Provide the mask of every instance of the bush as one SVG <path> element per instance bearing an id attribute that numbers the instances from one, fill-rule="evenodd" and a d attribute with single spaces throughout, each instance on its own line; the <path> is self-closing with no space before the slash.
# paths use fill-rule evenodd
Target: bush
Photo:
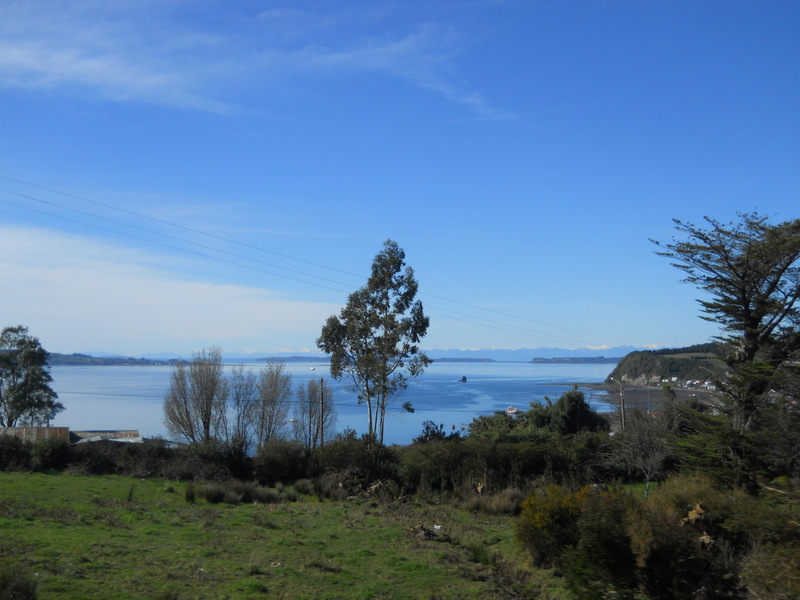
<path id="1" fill-rule="evenodd" d="M 544 474 L 548 471 L 568 471 L 571 467 L 563 460 L 554 458 L 552 442 L 520 442 L 498 441 L 484 437 L 472 436 L 467 438 L 414 444 L 400 449 L 401 473 L 404 487 L 410 492 L 449 491 L 460 489 L 470 489 L 480 485 L 484 491 L 491 491 L 524 486 L 527 482 Z M 576 478 L 566 475 L 558 478 L 572 481 Z"/>
<path id="2" fill-rule="evenodd" d="M 521 512 L 516 525 L 517 539 L 531 555 L 534 564 L 538 567 L 550 567 L 561 568 L 567 552 L 575 546 L 580 538 L 578 524 L 582 511 L 584 500 L 589 491 L 587 487 L 576 491 L 557 485 L 552 485 L 537 491 L 522 503 Z"/>
<path id="3" fill-rule="evenodd" d="M 631 599 L 637 587 L 637 570 L 636 560 L 626 528 L 627 514 L 633 500 L 622 493 L 611 494 L 600 490 L 587 494 L 578 524 L 579 539 L 575 548 L 569 555 L 565 576 L 568 586 L 578 600 L 602 600 L 606 598 Z"/>
<path id="4" fill-rule="evenodd" d="M 99 442 L 75 444 L 71 448 L 71 455 L 69 469 L 76 474 L 97 475 L 106 475 L 118 473 L 117 454 L 121 449 L 117 443 L 108 441 L 99 441 Z"/>
<path id="5" fill-rule="evenodd" d="M 0 469 L 7 471 L 22 471 L 29 470 L 31 466 L 31 449 L 30 444 L 15 436 L 0 435 Z"/>
<path id="6" fill-rule="evenodd" d="M 755 598 L 768 598 L 772 600 L 790 600 L 800 598 L 800 544 L 794 544 L 783 546 L 768 544 L 754 550 L 744 563 L 743 568 L 743 578 L 751 595 Z"/>
<path id="7" fill-rule="evenodd" d="M 307 473 L 307 454 L 301 442 L 294 440 L 273 440 L 263 445 L 259 450 L 253 462 L 255 478 L 261 485 L 274 485 L 280 481 L 292 482 L 305 477 Z"/>
<path id="8" fill-rule="evenodd" d="M 33 444 L 32 449 L 32 457 L 33 469 L 37 471 L 62 471 L 67 468 L 71 458 L 71 450 L 68 442 L 61 440 L 48 440 Z"/>
<path id="9" fill-rule="evenodd" d="M 342 474 L 340 481 L 353 491 L 366 489 L 378 481 L 399 481 L 399 456 L 393 449 L 378 443 L 367 436 L 358 439 L 353 436 L 338 436 L 333 440 L 318 448 L 313 456 L 310 474 L 319 477 L 332 472 Z"/>
<path id="10" fill-rule="evenodd" d="M 800 533 L 788 526 L 789 515 L 773 509 L 740 491 L 718 489 L 710 479 L 696 476 L 677 476 L 670 479 L 659 487 L 649 500 L 631 514 L 631 536 L 633 548 L 637 555 L 646 592 L 654 599 L 744 597 L 742 572 L 749 559 L 753 577 L 758 571 L 758 555 L 753 549 L 763 544 L 797 544 Z"/>
<path id="11" fill-rule="evenodd" d="M 256 483 L 237 480 L 233 480 L 228 483 L 228 490 L 234 494 L 239 498 L 239 502 L 247 504 L 255 502 L 257 487 Z"/>
<path id="12" fill-rule="evenodd" d="M 205 499 L 208 503 L 217 504 L 227 501 L 226 495 L 229 491 L 227 487 L 221 484 L 209 484 L 202 487 L 199 492 L 200 496 Z"/>
<path id="13" fill-rule="evenodd" d="M 229 488 L 225 490 L 223 499 L 226 504 L 234 505 L 238 505 L 243 502 L 243 498 L 241 494 L 232 489 Z"/>
<path id="14" fill-rule="evenodd" d="M 0 568 L 0 599 L 5 600 L 36 600 L 37 596 L 37 582 L 17 567 L 12 565 L 5 565 Z"/>
<path id="15" fill-rule="evenodd" d="M 463 502 L 463 506 L 470 511 L 493 514 L 517 515 L 520 510 L 520 506 L 526 495 L 521 489 L 510 487 L 493 493 L 470 493 Z"/>
<path id="16" fill-rule="evenodd" d="M 139 478 L 160 477 L 165 476 L 168 471 L 168 465 L 176 453 L 168 447 L 166 441 L 160 438 L 145 439 L 140 445 L 132 443 L 121 445 L 117 454 L 118 469 L 120 473 Z"/>
<path id="17" fill-rule="evenodd" d="M 598 474 L 604 467 L 600 464 L 601 446 L 607 439 L 606 434 L 600 434 L 583 432 L 575 435 L 565 435 L 553 434 L 547 443 L 542 446 L 547 466 L 544 475 L 551 481 L 566 485 L 579 486 L 595 483 L 598 479 Z"/>
<path id="18" fill-rule="evenodd" d="M 193 483 L 190 482 L 186 487 L 184 492 L 184 496 L 186 503 L 195 504 L 196 500 L 197 493 Z"/>
<path id="19" fill-rule="evenodd" d="M 401 449 L 399 454 L 400 462 L 400 474 L 404 487 L 411 492 L 446 491 L 461 487 L 466 479 L 472 474 L 469 468 L 472 461 L 465 443 L 459 440 L 445 440 L 435 441 L 431 440 L 424 443 L 418 443 Z"/>
<path id="20" fill-rule="evenodd" d="M 349 472 L 333 472 L 333 471 L 321 476 L 314 480 L 314 484 L 315 492 L 319 499 L 327 498 L 338 501 L 346 499 L 352 490 L 348 483 L 351 479 Z"/>
<path id="21" fill-rule="evenodd" d="M 294 485 L 294 489 L 300 494 L 307 495 L 314 495 L 314 486 L 313 482 L 309 479 L 301 479 L 296 481 Z"/>
<path id="22" fill-rule="evenodd" d="M 278 490 L 270 488 L 258 487 L 255 491 L 253 501 L 260 504 L 277 504 L 283 502 L 283 496 Z"/>

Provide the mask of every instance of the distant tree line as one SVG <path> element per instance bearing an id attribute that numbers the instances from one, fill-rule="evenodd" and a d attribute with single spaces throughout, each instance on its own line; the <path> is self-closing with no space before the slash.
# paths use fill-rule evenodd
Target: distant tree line
<path id="1" fill-rule="evenodd" d="M 56 353 L 49 353 L 49 365 L 54 366 L 147 366 L 170 364 L 175 364 L 177 359 L 157 360 L 143 358 L 123 357 L 97 357 L 79 353 L 68 354 Z"/>

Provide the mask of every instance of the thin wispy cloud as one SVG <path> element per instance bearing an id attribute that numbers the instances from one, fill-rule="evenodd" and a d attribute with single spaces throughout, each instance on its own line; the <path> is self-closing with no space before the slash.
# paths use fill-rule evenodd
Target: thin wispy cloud
<path id="1" fill-rule="evenodd" d="M 380 11 L 336 14 L 336 5 L 273 10 L 250 14 L 235 10 L 223 24 L 215 23 L 213 32 L 192 3 L 172 5 L 172 10 L 130 2 L 109 10 L 104 3 L 89 2 L 57 5 L 56 10 L 46 10 L 34 3 L 11 2 L 0 9 L 0 85 L 6 87 L 66 90 L 78 95 L 87 93 L 116 102 L 138 102 L 200 111 L 225 112 L 248 108 L 226 98 L 227 90 L 258 89 L 260 94 L 277 94 L 283 83 L 299 77 L 301 84 L 316 75 L 327 77 L 353 73 L 377 74 L 406 81 L 410 85 L 436 94 L 481 116 L 498 115 L 475 90 L 461 89 L 452 76 L 453 61 L 459 50 L 460 36 L 449 27 L 426 21 L 396 25 Z"/>
<path id="2" fill-rule="evenodd" d="M 113 340 L 125 340 L 123 352 L 139 355 L 171 344 L 171 350 L 186 353 L 224 338 L 231 340 L 229 351 L 255 347 L 265 350 L 290 342 L 300 345 L 314 339 L 318 323 L 338 308 L 334 305 L 293 300 L 278 292 L 245 286 L 212 284 L 177 275 L 155 254 L 124 249 L 78 236 L 57 234 L 44 229 L 0 227 L 0 273 L 5 284 L 0 292 L 0 310 L 8 323 L 26 323 L 54 351 L 88 350 L 100 331 Z M 293 329 L 303 330 L 301 335 L 290 333 Z"/>

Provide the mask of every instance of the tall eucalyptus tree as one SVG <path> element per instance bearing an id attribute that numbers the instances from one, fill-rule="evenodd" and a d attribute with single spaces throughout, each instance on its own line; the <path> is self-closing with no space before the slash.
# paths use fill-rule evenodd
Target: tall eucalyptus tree
<path id="1" fill-rule="evenodd" d="M 386 411 L 394 394 L 406 387 L 409 379 L 421 374 L 431 361 L 417 346 L 428 330 L 429 319 L 424 313 L 422 303 L 416 299 L 418 284 L 412 268 L 405 265 L 405 254 L 395 241 L 386 240 L 382 251 L 375 256 L 367 284 L 350 295 L 339 316 L 333 315 L 327 319 L 316 345 L 331 356 L 331 374 L 334 379 L 349 378 L 352 390 L 358 394 L 359 402 L 366 403 L 368 416 L 368 433 L 376 442 L 383 443 Z"/>

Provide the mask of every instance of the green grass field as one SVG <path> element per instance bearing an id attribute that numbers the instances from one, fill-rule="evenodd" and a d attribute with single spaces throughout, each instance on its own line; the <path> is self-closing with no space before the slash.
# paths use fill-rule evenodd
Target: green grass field
<path id="1" fill-rule="evenodd" d="M 119 478 L 1 472 L 0 477 L 0 566 L 22 571 L 38 583 L 38 599 L 123 598 L 199 599 L 248 598 L 454 598 L 561 597 L 549 576 L 533 581 L 514 538 L 513 517 L 477 514 L 445 504 L 421 504 L 415 501 L 360 499 L 321 502 L 314 496 L 299 495 L 298 501 L 267 504 L 209 504 L 198 495 L 196 503 L 186 502 L 184 483 Z"/>

